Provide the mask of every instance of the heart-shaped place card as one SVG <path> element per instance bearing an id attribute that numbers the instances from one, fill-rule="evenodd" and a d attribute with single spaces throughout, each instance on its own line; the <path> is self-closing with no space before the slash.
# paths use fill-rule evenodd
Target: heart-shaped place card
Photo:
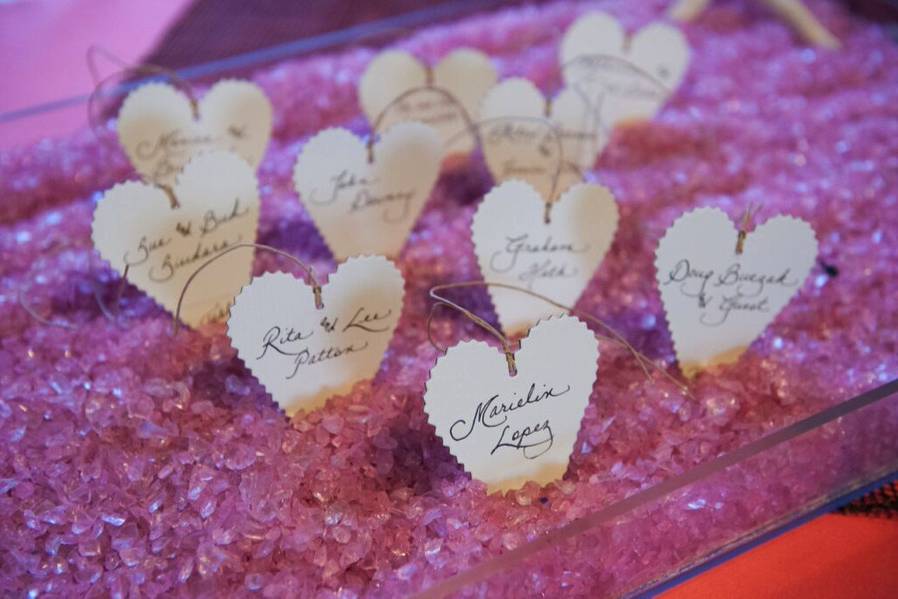
<path id="1" fill-rule="evenodd" d="M 727 215 L 717 208 L 700 208 L 687 213 L 676 220 L 659 243 L 655 263 L 659 288 L 681 370 L 689 377 L 702 368 L 735 362 L 800 289 L 816 259 L 818 246 L 813 228 L 803 220 L 787 216 L 775 216 L 745 236 L 741 255 L 736 250 L 739 232 Z"/>
<path id="2" fill-rule="evenodd" d="M 504 354 L 483 342 L 467 341 L 451 347 L 436 363 L 427 382 L 424 401 L 428 419 L 450 451 L 473 477 L 486 483 L 489 493 L 518 488 L 530 480 L 543 486 L 562 477 L 566 469 L 596 377 L 599 348 L 594 334 L 579 320 L 570 316 L 561 316 L 539 322 L 520 343 L 520 348 L 515 354 L 517 374 L 510 377 Z"/>
<path id="3" fill-rule="evenodd" d="M 690 52 L 688 42 L 680 30 L 673 26 L 658 22 L 647 25 L 631 36 L 627 36 L 621 24 L 612 16 L 602 12 L 587 14 L 576 21 L 568 28 L 562 40 L 560 52 L 562 75 L 567 86 L 581 91 L 600 114 L 602 123 L 609 128 L 626 121 L 647 120 L 653 118 L 682 81 L 688 68 Z"/>
<path id="4" fill-rule="evenodd" d="M 170 312 L 175 313 L 180 295 L 190 275 L 206 262 L 233 245 L 256 242 L 260 203 L 257 180 L 253 168 L 236 154 L 218 150 L 196 156 L 181 170 L 173 189 L 179 207 L 173 208 L 169 195 L 159 187 L 135 181 L 118 184 L 106 191 L 96 206 L 92 226 L 92 237 L 95 248 L 112 267 Z M 180 315 L 181 320 L 192 327 L 224 318 L 234 297 L 250 278 L 253 254 L 248 252 L 233 252 L 228 259 L 215 261 L 205 268 L 186 294 Z"/>
<path id="5" fill-rule="evenodd" d="M 488 92 L 482 104 L 480 129 L 485 161 L 496 183 L 518 178 L 529 183 L 548 201 L 554 201 L 570 186 L 583 180 L 584 173 L 592 168 L 599 153 L 608 141 L 596 114 L 591 113 L 588 103 L 574 89 L 564 88 L 550 104 L 531 81 L 521 78 L 512 78 L 503 81 Z"/>
<path id="6" fill-rule="evenodd" d="M 346 393 L 358 382 L 373 377 L 378 369 L 395 330 L 402 310 L 405 280 L 392 262 L 380 256 L 362 256 L 341 263 L 321 290 L 322 307 L 318 309 L 313 288 L 303 281 L 283 272 L 267 273 L 255 278 L 241 291 L 232 308 L 228 322 L 228 335 L 239 356 L 268 391 L 276 403 L 291 417 L 299 409 L 312 410 L 322 406 L 329 397 Z"/>
<path id="7" fill-rule="evenodd" d="M 294 170 L 294 186 L 337 261 L 359 254 L 380 254 L 390 257 L 398 255 L 430 194 L 439 174 L 443 148 L 434 128 L 418 123 L 400 123 L 388 130 L 372 148 L 373 161 L 369 163 L 369 155 L 365 142 L 345 129 L 333 128 L 321 131 L 306 143 L 297 160 Z"/>
<path id="8" fill-rule="evenodd" d="M 570 187 L 551 207 L 549 223 L 545 222 L 545 202 L 532 186 L 520 181 L 509 181 L 496 186 L 485 197 L 472 220 L 472 238 L 484 281 L 524 287 L 566 305 L 573 305 L 586 287 L 611 245 L 618 225 L 619 213 L 613 194 L 604 186 L 582 183 Z M 513 335 L 523 332 L 539 320 L 556 313 L 558 309 L 537 298 L 507 288 L 487 287 L 505 334 Z"/>
<path id="9" fill-rule="evenodd" d="M 214 84 L 198 103 L 196 116 L 189 97 L 169 84 L 154 82 L 143 85 L 130 93 L 122 105 L 118 118 L 118 134 L 120 142 L 136 171 L 148 182 L 171 186 L 181 170 L 195 154 L 215 149 L 232 150 L 256 169 L 263 157 L 272 131 L 272 108 L 262 89 L 248 81 L 224 80 Z"/>
<path id="10" fill-rule="evenodd" d="M 400 122 L 417 121 L 436 128 L 447 154 L 469 154 L 476 147 L 476 136 L 465 133 L 469 126 L 468 120 L 476 123 L 480 103 L 484 95 L 497 81 L 497 73 L 488 56 L 474 49 L 460 48 L 449 53 L 430 70 L 415 57 L 404 51 L 391 50 L 380 53 L 370 64 L 360 79 L 359 94 L 361 106 L 370 123 L 379 133 Z"/>

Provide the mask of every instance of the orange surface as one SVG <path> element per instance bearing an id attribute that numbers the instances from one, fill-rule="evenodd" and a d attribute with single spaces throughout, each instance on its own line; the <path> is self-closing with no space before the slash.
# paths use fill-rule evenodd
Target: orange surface
<path id="1" fill-rule="evenodd" d="M 739 599 L 794 598 L 834 599 L 838 598 L 893 599 L 898 597 L 898 520 L 855 516 L 827 515 L 789 532 L 691 580 L 662 595 L 662 599 Z"/>

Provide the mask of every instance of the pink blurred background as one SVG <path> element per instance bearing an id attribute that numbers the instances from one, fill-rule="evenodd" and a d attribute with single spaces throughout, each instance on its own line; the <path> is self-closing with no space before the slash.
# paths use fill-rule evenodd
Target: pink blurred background
<path id="1" fill-rule="evenodd" d="M 0 0 L 0 74 L 4 83 L 0 99 L 0 151 L 82 128 L 86 122 L 85 98 L 95 85 L 85 61 L 89 46 L 99 45 L 130 64 L 146 59 L 176 68 L 412 10 L 433 3 L 414 0 L 362 3 L 309 0 L 288 3 L 277 0 L 232 1 L 180 0 Z M 817 597 L 843 596 L 850 584 L 867 596 L 879 596 L 862 583 L 871 580 L 892 597 L 898 569 L 886 568 L 892 578 L 877 577 L 875 567 L 865 572 L 863 564 L 871 565 L 884 555 L 884 546 L 894 547 L 898 524 L 827 516 L 815 525 L 798 530 L 674 591 L 668 597 L 776 597 L 784 593 L 783 581 L 769 581 L 766 587 L 751 582 L 766 580 L 773 568 L 772 561 L 792 563 L 791 584 L 801 583 L 806 592 L 818 581 Z M 821 568 L 835 564 L 850 565 L 857 576 L 841 586 L 822 576 Z M 853 553 L 842 553 L 838 542 L 806 560 L 809 566 L 803 571 L 795 560 L 811 547 L 823 547 L 821 539 L 837 540 L 850 537 L 851 543 L 841 543 Z M 895 14 L 894 4 L 880 0 L 877 17 Z M 222 23 L 231 16 L 231 10 L 237 11 L 235 30 L 223 30 Z M 102 72 L 112 73 L 116 67 L 108 62 Z M 39 110 L 46 105 L 59 106 L 52 110 Z"/>
<path id="2" fill-rule="evenodd" d="M 94 84 L 86 63 L 86 51 L 93 43 L 102 46 L 128 62 L 137 62 L 154 47 L 157 41 L 187 6 L 191 4 L 191 0 L 154 0 L 150 2 L 127 0 L 21 0 L 10 2 L 0 2 L 0 76 L 5 83 L 0 98 L 0 147 L 7 148 L 32 142 L 49 135 L 63 134 L 83 126 L 86 120 L 84 102 L 76 102 L 68 107 L 25 118 L 10 119 L 31 107 L 90 94 Z"/>

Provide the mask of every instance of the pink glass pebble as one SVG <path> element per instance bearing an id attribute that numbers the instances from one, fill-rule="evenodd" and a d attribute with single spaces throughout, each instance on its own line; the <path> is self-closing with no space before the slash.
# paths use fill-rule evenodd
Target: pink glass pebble
<path id="1" fill-rule="evenodd" d="M 621 225 L 613 247 L 577 306 L 606 321 L 658 364 L 675 372 L 672 348 L 654 282 L 653 250 L 667 226 L 684 210 L 718 205 L 736 219 L 751 202 L 760 205 L 760 220 L 784 212 L 811 222 L 820 242 L 820 259 L 803 289 L 738 363 L 696 377 L 690 398 L 659 376 L 648 381 L 627 351 L 603 341 L 597 382 L 564 480 L 490 496 L 460 468 L 427 423 L 421 397 L 436 356 L 424 327 L 432 284 L 480 278 L 469 239 L 470 218 L 490 182 L 479 156 L 445 171 L 398 262 L 408 283 L 402 320 L 378 376 L 318 411 L 286 418 L 234 354 L 221 324 L 170 336 L 170 316 L 131 286 L 124 291 L 119 324 L 104 317 L 94 297 L 113 298 L 119 281 L 90 247 L 90 221 L 98 192 L 133 175 L 110 127 L 97 138 L 89 130 L 0 155 L 0 589 L 16 596 L 134 596 L 393 597 L 420 590 L 785 425 L 898 376 L 898 49 L 877 26 L 857 20 L 832 0 L 807 2 L 844 44 L 839 52 L 809 49 L 756 2 L 719 2 L 687 30 L 694 59 L 684 84 L 654 122 L 618 131 L 590 177 L 613 188 L 621 208 Z M 561 548 L 528 571 L 505 573 L 521 596 L 593 596 L 620 592 L 658 564 L 672 568 L 709 549 L 696 538 L 721 539 L 765 522 L 844 472 L 871 467 L 876 439 L 863 446 L 848 421 L 836 422 L 790 448 L 791 468 L 772 457 L 756 462 L 737 495 L 712 478 L 656 509 Z M 293 253 L 326 274 L 336 265 L 292 190 L 291 169 L 304 140 L 325 126 L 340 125 L 363 131 L 354 86 L 374 51 L 351 47 L 338 53 L 284 61 L 253 75 L 272 100 L 276 115 L 273 142 L 259 172 L 263 200 L 259 241 Z M 561 32 L 580 13 L 601 6 L 634 28 L 662 15 L 666 1 L 563 3 L 503 10 L 419 31 L 398 43 L 430 61 L 459 46 L 475 46 L 492 55 L 503 76 L 525 75 L 547 91 L 558 89 L 557 48 Z M 440 313 L 434 323 L 434 335 L 443 346 L 483 333 L 453 314 Z M 486 292 L 472 289 L 453 297 L 494 320 Z M 898 438 L 895 405 L 876 421 L 882 437 Z M 274 255 L 257 254 L 256 273 L 291 266 Z M 20 306 L 20 290 L 36 313 L 70 327 L 40 324 Z"/>

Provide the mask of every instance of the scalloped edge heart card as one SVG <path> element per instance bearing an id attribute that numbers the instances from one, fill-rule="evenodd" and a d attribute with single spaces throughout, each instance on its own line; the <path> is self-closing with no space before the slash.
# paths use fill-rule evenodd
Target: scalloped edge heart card
<path id="1" fill-rule="evenodd" d="M 436 131 L 431 127 L 418 123 L 399 123 L 384 133 L 368 152 L 365 142 L 346 129 L 330 128 L 319 132 L 305 144 L 295 164 L 293 178 L 296 191 L 336 259 L 343 260 L 353 255 L 374 254 L 396 257 L 402 249 L 439 176 L 443 149 Z"/>
<path id="2" fill-rule="evenodd" d="M 95 208 L 92 226 L 92 240 L 101 257 L 130 282 L 149 295 L 169 312 L 175 313 L 181 293 L 188 279 L 203 264 L 236 244 L 256 242 L 260 203 L 257 179 L 253 167 L 233 152 L 218 150 L 194 156 L 178 175 L 172 191 L 179 204 L 173 208 L 169 194 L 158 186 L 136 181 L 120 183 L 105 192 Z M 180 316 L 183 322 L 193 327 L 224 318 L 234 297 L 250 279 L 254 252 L 233 252 L 227 259 L 215 261 L 202 271 L 185 296 Z"/>
<path id="3" fill-rule="evenodd" d="M 255 278 L 240 292 L 231 309 L 228 324 L 228 335 L 240 358 L 263 385 L 278 405 L 291 417 L 298 410 L 313 410 L 322 406 L 330 396 L 348 393 L 356 383 L 373 377 L 378 370 L 402 313 L 404 292 L 404 279 L 393 263 L 382 256 L 360 256 L 342 262 L 321 288 L 322 306 L 318 307 L 313 287 L 290 274 L 281 272 L 267 273 Z"/>
<path id="4" fill-rule="evenodd" d="M 567 86 L 580 90 L 600 113 L 602 123 L 609 129 L 623 122 L 652 119 L 681 84 L 688 70 L 690 58 L 690 47 L 684 34 L 675 26 L 661 22 L 650 23 L 631 35 L 627 35 L 622 25 L 615 17 L 603 12 L 593 12 L 580 17 L 565 32 L 560 47 L 560 60 L 563 78 Z"/>
<path id="5" fill-rule="evenodd" d="M 132 165 L 145 180 L 157 184 L 171 186 L 185 165 L 197 154 L 214 150 L 230 150 L 243 157 L 255 170 L 263 158 L 271 135 L 273 119 L 272 105 L 260 87 L 248 81 L 221 80 L 213 85 L 197 103 L 196 114 L 189 98 L 181 91 L 166 83 L 153 82 L 142 85 L 128 95 L 119 112 L 117 126 L 119 140 Z"/>
<path id="6" fill-rule="evenodd" d="M 473 217 L 471 231 L 480 270 L 485 281 L 523 287 L 567 305 L 573 306 L 591 280 L 611 245 L 618 227 L 619 211 L 613 195 L 609 189 L 596 184 L 580 183 L 569 188 L 551 207 L 549 223 L 545 218 L 545 202 L 533 187 L 521 181 L 508 181 L 497 186 L 487 193 Z M 514 335 L 524 331 L 539 320 L 557 312 L 556 308 L 539 299 L 517 291 L 501 287 L 487 287 L 501 325 L 506 334 Z"/>
<path id="7" fill-rule="evenodd" d="M 466 341 L 449 348 L 432 369 L 424 395 L 425 410 L 429 421 L 460 465 L 475 478 L 486 483 L 489 493 L 518 488 L 530 480 L 542 486 L 561 478 L 565 473 L 597 375 L 599 347 L 593 332 L 578 318 L 563 315 L 538 322 L 521 341 L 515 356 L 517 375 L 510 376 L 504 352 L 481 341 Z"/>
<path id="8" fill-rule="evenodd" d="M 691 376 L 701 369 L 735 362 L 801 289 L 817 257 L 818 245 L 813 228 L 806 222 L 795 217 L 780 215 L 772 217 L 745 236 L 741 254 L 736 250 L 739 231 L 724 211 L 716 208 L 698 208 L 682 215 L 671 225 L 657 247 L 655 261 L 657 282 L 680 367 L 685 375 Z"/>
<path id="9" fill-rule="evenodd" d="M 400 122 L 420 122 L 434 127 L 443 143 L 446 155 L 470 153 L 476 146 L 476 138 L 473 134 L 465 135 L 467 128 L 478 120 L 478 110 L 483 96 L 497 81 L 497 72 L 489 57 L 478 50 L 460 47 L 443 57 L 432 69 L 407 52 L 398 50 L 387 50 L 377 55 L 364 72 L 359 83 L 359 100 L 363 111 L 374 129 L 383 131 Z"/>
<path id="10" fill-rule="evenodd" d="M 485 161 L 496 183 L 517 179 L 530 183 L 546 201 L 554 201 L 572 185 L 583 180 L 585 173 L 592 169 L 599 154 L 607 142 L 607 137 L 595 113 L 576 90 L 565 88 L 550 102 L 531 81 L 521 78 L 508 78 L 492 88 L 485 97 L 481 109 L 481 138 Z"/>

